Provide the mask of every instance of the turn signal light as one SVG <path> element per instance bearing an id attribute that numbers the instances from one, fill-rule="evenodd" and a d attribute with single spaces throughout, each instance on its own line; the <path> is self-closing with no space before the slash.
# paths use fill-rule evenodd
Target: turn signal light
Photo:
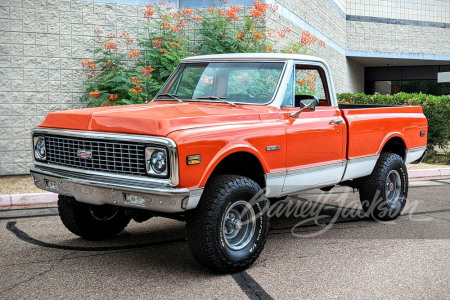
<path id="1" fill-rule="evenodd" d="M 195 154 L 197 155 L 188 155 L 187 158 L 187 165 L 191 165 L 200 164 L 201 162 L 201 155 L 199 154 Z"/>

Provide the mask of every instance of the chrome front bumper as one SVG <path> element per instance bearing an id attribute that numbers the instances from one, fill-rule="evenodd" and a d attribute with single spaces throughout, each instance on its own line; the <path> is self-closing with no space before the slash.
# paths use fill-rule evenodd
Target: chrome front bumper
<path id="1" fill-rule="evenodd" d="M 91 176 L 87 177 L 85 174 L 72 172 L 69 173 L 54 169 L 44 169 L 35 167 L 30 170 L 33 177 L 35 185 L 41 189 L 67 196 L 72 196 L 78 201 L 95 205 L 99 205 L 110 204 L 125 207 L 138 208 L 151 211 L 167 213 L 179 213 L 196 207 L 204 189 L 198 189 L 190 190 L 186 188 L 177 188 L 152 185 L 147 182 L 132 181 L 124 180 L 113 180 L 96 176 Z M 126 195 L 131 195 L 141 198 L 140 203 L 127 201 Z"/>

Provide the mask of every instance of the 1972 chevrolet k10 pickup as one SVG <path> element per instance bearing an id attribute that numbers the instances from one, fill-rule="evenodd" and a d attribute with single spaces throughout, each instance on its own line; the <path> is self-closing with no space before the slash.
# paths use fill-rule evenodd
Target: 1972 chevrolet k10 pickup
<path id="1" fill-rule="evenodd" d="M 122 231 L 132 218 L 139 223 L 157 215 L 186 220 L 188 244 L 194 257 L 205 266 L 221 272 L 234 272 L 250 266 L 262 251 L 268 234 L 269 224 L 268 210 L 270 201 L 311 188 L 330 188 L 340 183 L 359 189 L 363 210 L 374 219 L 390 220 L 396 218 L 405 206 L 408 189 L 408 177 L 405 164 L 420 160 L 425 151 L 427 142 L 427 121 L 420 107 L 360 105 L 338 105 L 329 69 L 324 61 L 315 57 L 285 54 L 230 54 L 190 57 L 182 61 L 153 100 L 149 104 L 83 109 L 49 113 L 44 122 L 33 130 L 35 164 L 31 171 L 37 188 L 59 193 L 58 208 L 63 223 L 72 233 L 88 239 L 100 239 L 110 237 Z"/>

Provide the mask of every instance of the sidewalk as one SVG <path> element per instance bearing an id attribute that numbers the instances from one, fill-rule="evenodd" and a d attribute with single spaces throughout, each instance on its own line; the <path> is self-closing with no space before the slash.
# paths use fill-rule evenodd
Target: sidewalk
<path id="1" fill-rule="evenodd" d="M 36 205 L 43 204 L 55 204 L 58 199 L 58 195 L 54 193 L 46 192 L 41 192 L 39 193 L 20 193 L 6 194 L 0 195 L 0 208 L 16 207 Z M 438 168 L 420 169 L 416 169 L 408 170 L 409 179 L 415 179 L 428 178 L 437 177 L 435 178 L 444 177 L 450 177 L 450 167 L 448 168 Z M 35 190 L 33 185 L 31 190 Z"/>

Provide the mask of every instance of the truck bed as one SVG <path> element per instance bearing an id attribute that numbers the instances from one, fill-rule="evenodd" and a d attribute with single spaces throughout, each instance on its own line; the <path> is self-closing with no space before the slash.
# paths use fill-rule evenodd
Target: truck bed
<path id="1" fill-rule="evenodd" d="M 350 105 L 346 104 L 339 106 L 347 124 L 348 145 L 347 156 L 348 159 L 380 153 L 386 142 L 393 137 L 397 137 L 403 141 L 406 149 L 426 146 L 427 142 L 426 132 L 427 130 L 427 121 L 423 113 L 422 107 L 418 106 L 358 105 Z M 422 134 L 425 130 L 425 135 Z"/>
<path id="2" fill-rule="evenodd" d="M 400 106 L 378 105 L 347 105 L 339 105 L 342 115 L 346 121 L 347 127 L 347 158 L 349 162 L 343 180 L 351 179 L 369 175 L 374 168 L 380 154 L 385 146 L 389 147 L 398 145 L 402 149 L 406 150 L 403 154 L 406 163 L 417 160 L 425 150 L 427 143 L 427 121 L 420 106 Z"/>

